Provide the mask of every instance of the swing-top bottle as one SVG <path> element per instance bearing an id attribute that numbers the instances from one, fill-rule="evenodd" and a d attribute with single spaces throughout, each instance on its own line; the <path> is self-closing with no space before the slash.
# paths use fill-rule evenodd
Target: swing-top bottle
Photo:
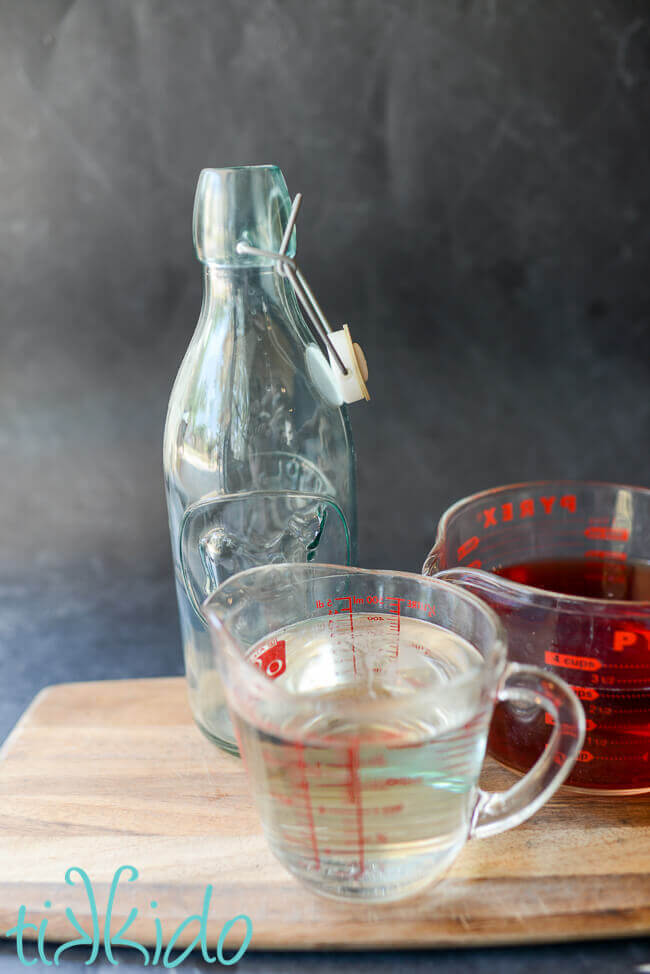
<path id="1" fill-rule="evenodd" d="M 164 437 L 164 471 L 180 622 L 191 707 L 199 727 L 220 746 L 237 750 L 201 606 L 217 585 L 236 572 L 265 563 L 315 560 L 342 564 L 356 562 L 356 504 L 354 449 L 346 408 L 332 378 L 330 363 L 299 310 L 294 288 L 272 257 L 240 251 L 239 244 L 271 254 L 280 250 L 291 207 L 284 176 L 276 166 L 205 169 L 200 176 L 196 194 L 193 225 L 195 250 L 203 266 L 204 296 L 198 324 L 181 365 L 170 398 Z M 295 230 L 285 251 L 289 258 L 295 253 Z"/>

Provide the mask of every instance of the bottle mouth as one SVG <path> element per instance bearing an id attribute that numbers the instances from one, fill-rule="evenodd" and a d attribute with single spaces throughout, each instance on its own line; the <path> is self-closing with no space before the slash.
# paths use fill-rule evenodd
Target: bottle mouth
<path id="1" fill-rule="evenodd" d="M 203 264 L 234 267 L 273 266 L 273 259 L 236 252 L 239 241 L 261 250 L 278 251 L 291 208 L 291 202 L 285 179 L 278 166 L 270 164 L 203 169 L 199 176 L 194 204 L 193 235 L 197 257 Z M 295 231 L 286 252 L 290 256 L 295 255 Z"/>
<path id="2" fill-rule="evenodd" d="M 201 170 L 201 173 L 224 173 L 240 171 L 273 170 L 280 172 L 279 167 L 274 164 L 255 164 L 253 165 L 238 165 L 214 168 L 215 167 L 207 167 Z"/>

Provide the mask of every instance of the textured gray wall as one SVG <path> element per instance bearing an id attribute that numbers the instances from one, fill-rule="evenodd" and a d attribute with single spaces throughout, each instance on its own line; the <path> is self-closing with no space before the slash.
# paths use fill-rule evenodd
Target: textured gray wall
<path id="1" fill-rule="evenodd" d="M 542 476 L 590 477 L 649 484 L 650 24 L 647 2 L 456 0 L 182 0 L 0 0 L 0 446 L 3 461 L 0 482 L 0 657 L 16 692 L 3 701 L 5 728 L 36 684 L 99 675 L 170 672 L 181 668 L 161 477 L 161 433 L 170 385 L 199 313 L 201 275 L 191 245 L 191 208 L 200 167 L 264 161 L 282 165 L 291 191 L 305 194 L 299 229 L 299 255 L 304 269 L 333 321 L 349 321 L 369 357 L 373 401 L 351 407 L 359 457 L 362 562 L 417 570 L 430 544 L 438 516 L 451 500 L 489 485 Z"/>

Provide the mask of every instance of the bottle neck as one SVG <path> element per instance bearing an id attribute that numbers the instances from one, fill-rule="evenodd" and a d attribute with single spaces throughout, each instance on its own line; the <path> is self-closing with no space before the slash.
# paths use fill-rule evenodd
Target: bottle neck
<path id="1" fill-rule="evenodd" d="M 202 319 L 212 327 L 215 321 L 237 321 L 246 329 L 253 319 L 264 315 L 278 327 L 282 324 L 291 330 L 297 329 L 306 343 L 310 338 L 302 319 L 293 289 L 288 279 L 278 274 L 273 265 L 229 266 L 205 264 L 203 268 L 203 294 Z"/>
<path id="2" fill-rule="evenodd" d="M 203 278 L 204 300 L 210 303 L 228 303 L 243 291 L 250 293 L 254 291 L 277 292 L 278 286 L 281 280 L 276 273 L 273 266 L 255 265 L 246 267 L 236 266 L 224 266 L 205 264 L 203 268 Z"/>

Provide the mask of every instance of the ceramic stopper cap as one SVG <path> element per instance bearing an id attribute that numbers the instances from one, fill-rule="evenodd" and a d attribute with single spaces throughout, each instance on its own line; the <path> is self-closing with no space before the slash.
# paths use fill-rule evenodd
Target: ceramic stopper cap
<path id="1" fill-rule="evenodd" d="M 333 377 L 343 401 L 347 403 L 351 403 L 364 399 L 368 401 L 370 397 L 366 385 L 368 377 L 368 370 L 365 356 L 361 348 L 357 343 L 353 343 L 349 328 L 346 323 L 341 330 L 329 333 L 329 338 L 346 367 L 347 375 L 343 374 L 331 351 L 328 351 Z"/>

